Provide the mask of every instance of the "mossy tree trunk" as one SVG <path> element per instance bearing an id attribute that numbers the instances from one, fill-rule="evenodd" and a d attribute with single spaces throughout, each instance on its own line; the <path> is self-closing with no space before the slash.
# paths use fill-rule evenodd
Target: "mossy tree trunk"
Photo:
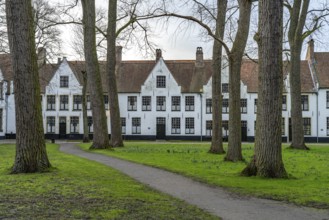
<path id="1" fill-rule="evenodd" d="M 121 126 L 120 112 L 118 98 L 116 78 L 116 32 L 117 8 L 117 0 L 110 0 L 109 3 L 108 18 L 107 41 L 107 65 L 108 85 L 109 101 L 111 124 L 111 146 L 116 147 L 123 147 L 122 133 Z M 120 65 L 119 62 L 117 65 Z"/>
<path id="2" fill-rule="evenodd" d="M 222 60 L 222 45 L 218 40 L 214 40 L 213 48 L 212 79 L 212 129 L 213 129 L 212 133 L 212 137 L 211 146 L 209 150 L 210 153 L 222 154 L 226 153 L 223 148 L 222 137 L 222 103 L 221 82 Z M 227 0 L 217 0 L 217 13 L 216 26 L 215 37 L 218 39 L 223 39 L 225 27 L 226 10 L 227 6 Z"/>
<path id="3" fill-rule="evenodd" d="M 255 175 L 268 178 L 283 178 L 287 176 L 282 159 L 281 136 L 282 101 L 282 88 L 283 84 L 282 71 L 282 39 L 283 27 L 282 23 L 283 15 L 283 0 L 272 1 L 262 0 L 259 3 L 259 27 L 257 37 L 259 49 L 259 72 L 258 97 L 257 120 L 256 129 L 255 152 L 254 158 L 246 168 L 242 171 L 242 175 L 250 176 Z"/>
<path id="4" fill-rule="evenodd" d="M 86 143 L 90 142 L 89 136 L 88 125 L 87 108 L 87 102 L 86 98 L 87 88 L 87 73 L 84 71 L 82 71 L 83 79 L 82 97 L 82 102 L 83 120 L 83 142 Z"/>
<path id="5" fill-rule="evenodd" d="M 241 146 L 241 126 L 240 93 L 240 79 L 242 59 L 244 54 L 245 49 L 249 33 L 250 20 L 252 1 L 250 0 L 239 0 L 239 20 L 237 33 L 234 41 L 233 46 L 229 55 L 229 128 L 228 149 L 225 160 L 232 161 L 239 161 L 243 160 Z"/>
<path id="6" fill-rule="evenodd" d="M 93 149 L 104 149 L 109 147 L 109 140 L 107 122 L 104 100 L 103 95 L 102 83 L 96 49 L 95 17 L 95 0 L 82 0 L 83 16 L 84 42 L 84 49 L 85 55 L 87 76 L 89 85 L 92 111 L 94 132 L 93 139 L 93 143 L 90 148 Z"/>
<path id="7" fill-rule="evenodd" d="M 34 26 L 32 11 L 32 4 L 30 0 L 6 0 L 6 8 L 8 35 L 13 66 L 14 74 L 15 102 L 16 126 L 16 152 L 15 161 L 12 169 L 12 173 L 30 173 L 47 171 L 51 166 L 47 154 L 44 138 L 44 134 L 41 105 L 40 92 L 39 76 L 38 72 L 37 57 L 35 49 Z"/>
<path id="8" fill-rule="evenodd" d="M 301 104 L 301 89 L 300 66 L 300 58 L 303 40 L 306 38 L 303 35 L 303 31 L 309 5 L 309 0 L 294 0 L 292 8 L 289 9 L 291 19 L 289 29 L 288 36 L 291 54 L 290 69 L 290 79 L 291 101 L 291 111 L 292 133 L 292 142 L 290 146 L 291 148 L 296 149 L 308 150 L 309 148 L 305 145 L 303 124 Z"/>

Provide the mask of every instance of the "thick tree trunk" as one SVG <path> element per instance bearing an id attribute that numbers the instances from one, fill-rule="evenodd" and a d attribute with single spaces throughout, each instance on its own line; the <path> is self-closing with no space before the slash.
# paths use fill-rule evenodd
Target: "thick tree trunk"
<path id="1" fill-rule="evenodd" d="M 116 147 L 123 147 L 123 143 L 121 129 L 121 125 L 120 112 L 118 98 L 115 68 L 116 64 L 116 46 L 115 48 L 116 40 L 116 30 L 117 4 L 117 0 L 109 1 L 108 21 L 107 40 L 108 44 L 107 51 L 107 56 L 108 88 L 109 96 L 110 104 L 109 102 L 110 107 L 111 129 L 111 146 Z"/>
<path id="2" fill-rule="evenodd" d="M 231 52 L 229 56 L 229 129 L 228 150 L 226 155 L 225 160 L 232 161 L 239 161 L 243 160 L 241 148 L 241 126 L 240 93 L 240 80 L 241 64 L 249 33 L 250 20 L 252 0 L 239 0 L 239 21 L 237 34 L 235 38 Z"/>
<path id="3" fill-rule="evenodd" d="M 83 120 L 83 142 L 86 143 L 90 142 L 89 135 L 88 126 L 87 109 L 87 102 L 86 98 L 87 88 L 87 73 L 84 71 L 82 71 L 83 79 L 82 97 L 82 102 Z"/>
<path id="4" fill-rule="evenodd" d="M 7 24 L 9 41 L 14 73 L 15 102 L 16 120 L 16 152 L 15 161 L 12 169 L 12 173 L 24 173 L 43 172 L 48 170 L 51 166 L 47 155 L 44 137 L 43 121 L 41 111 L 40 88 L 37 61 L 37 57 L 35 49 L 35 43 L 32 10 L 32 6 L 31 1 L 7 0 L 6 4 Z"/>
<path id="5" fill-rule="evenodd" d="M 212 132 L 212 141 L 211 146 L 209 152 L 211 153 L 224 154 L 225 152 L 223 148 L 222 137 L 222 100 L 221 87 L 222 53 L 222 47 L 221 43 L 214 39 L 213 52 L 213 64 L 212 68 L 213 72 L 212 77 L 212 127 L 213 131 Z M 218 39 L 223 39 L 225 27 L 225 19 L 227 4 L 227 0 L 217 0 L 217 4 L 218 12 L 217 10 L 216 30 L 215 34 Z"/>
<path id="6" fill-rule="evenodd" d="M 91 104 L 93 119 L 94 132 L 93 139 L 93 143 L 90 149 L 104 149 L 109 147 L 109 140 L 107 122 L 103 93 L 101 78 L 98 61 L 96 49 L 95 21 L 95 0 L 82 0 L 83 14 L 84 40 L 84 47 L 87 73 L 90 92 Z"/>
<path id="7" fill-rule="evenodd" d="M 272 1 L 262 0 L 259 3 L 259 28 L 258 32 L 259 58 L 259 75 L 258 98 L 257 119 L 256 130 L 255 153 L 254 158 L 248 166 L 242 171 L 242 175 L 256 175 L 269 178 L 285 178 L 287 176 L 282 159 L 281 136 L 282 99 L 282 86 L 283 82 L 282 73 L 282 34 L 283 0 Z"/>
<path id="8" fill-rule="evenodd" d="M 291 19 L 288 35 L 290 47 L 291 54 L 290 71 L 290 81 L 291 103 L 291 111 L 292 133 L 292 142 L 290 146 L 291 148 L 296 149 L 308 150 L 309 148 L 305 145 L 304 136 L 303 123 L 302 119 L 301 98 L 301 90 L 300 67 L 300 58 L 303 39 L 302 35 L 305 23 L 308 8 L 309 4 L 309 0 L 294 0 L 293 6 L 290 11 Z"/>

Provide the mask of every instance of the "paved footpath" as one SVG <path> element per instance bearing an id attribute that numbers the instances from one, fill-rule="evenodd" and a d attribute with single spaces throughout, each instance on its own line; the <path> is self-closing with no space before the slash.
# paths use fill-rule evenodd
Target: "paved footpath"
<path id="1" fill-rule="evenodd" d="M 244 197 L 239 196 L 217 187 L 212 187 L 179 175 L 159 169 L 119 159 L 103 155 L 86 152 L 77 147 L 72 143 L 62 143 L 60 149 L 61 151 L 101 163 L 113 168 L 150 187 L 185 201 L 190 204 L 194 205 L 226 220 L 315 220 L 329 220 L 329 210 L 321 210 L 305 207 L 299 207 L 294 205 L 281 202 L 263 199 Z"/>

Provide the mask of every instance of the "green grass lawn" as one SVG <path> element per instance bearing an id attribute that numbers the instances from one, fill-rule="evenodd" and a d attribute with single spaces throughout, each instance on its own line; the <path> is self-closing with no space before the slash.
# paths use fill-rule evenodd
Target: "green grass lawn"
<path id="1" fill-rule="evenodd" d="M 96 152 L 121 158 L 136 162 L 153 166 L 176 172 L 210 184 L 228 188 L 233 191 L 240 193 L 278 200 L 284 200 L 298 204 L 322 208 L 329 208 L 329 146 L 311 146 L 311 151 L 301 151 L 288 149 L 285 145 L 283 149 L 283 156 L 285 167 L 289 175 L 289 179 L 267 179 L 256 177 L 243 177 L 238 175 L 247 164 L 243 162 L 235 163 L 223 161 L 224 155 L 215 155 L 207 153 L 211 143 L 163 142 L 125 142 L 125 148 L 117 148 L 113 151 L 103 150 L 104 151 L 97 150 Z M 248 162 L 253 153 L 253 144 L 243 144 L 243 156 Z M 79 144 L 83 149 L 87 150 L 90 144 Z"/>
<path id="2" fill-rule="evenodd" d="M 145 186 L 140 184 L 112 169 L 103 165 L 73 156 L 58 152 L 58 146 L 49 144 L 47 147 L 49 157 L 52 164 L 55 168 L 52 172 L 39 174 L 31 174 L 9 175 L 9 169 L 13 162 L 15 150 L 13 145 L 0 145 L 0 219 L 117 219 L 219 219 L 181 201 L 160 193 L 154 191 Z"/>

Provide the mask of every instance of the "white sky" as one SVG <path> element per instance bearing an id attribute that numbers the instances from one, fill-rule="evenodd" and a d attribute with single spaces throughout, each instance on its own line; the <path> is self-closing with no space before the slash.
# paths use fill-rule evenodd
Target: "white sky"
<path id="1" fill-rule="evenodd" d="M 195 59 L 196 48 L 200 46 L 203 47 L 204 57 L 206 59 L 211 59 L 212 53 L 212 42 L 206 42 L 202 41 L 198 35 L 199 31 L 195 29 L 190 29 L 185 32 L 181 32 L 178 34 L 175 32 L 178 22 L 175 22 L 167 31 L 156 30 L 156 37 L 152 38 L 152 41 L 156 43 L 158 48 L 162 49 L 162 56 L 167 60 L 177 59 L 178 60 L 191 59 Z M 74 54 L 70 48 L 69 44 L 68 44 L 70 36 L 68 28 L 64 26 L 63 41 L 63 55 L 68 57 L 68 59 L 73 60 L 79 59 Z M 127 49 L 123 48 L 123 60 L 133 60 L 150 59 L 150 57 L 147 58 L 142 56 L 142 53 L 138 52 L 138 48 L 131 48 Z M 96 5 L 104 7 L 107 7 L 108 0 L 96 0 Z M 316 41 L 316 51 L 324 50 L 328 51 L 328 47 L 324 47 L 323 45 L 319 45 Z M 51 2 L 69 2 L 73 0 L 48 0 Z M 310 4 L 318 4 L 314 2 Z M 249 33 L 252 35 L 254 33 Z M 304 51 L 305 54 L 305 48 Z"/>

